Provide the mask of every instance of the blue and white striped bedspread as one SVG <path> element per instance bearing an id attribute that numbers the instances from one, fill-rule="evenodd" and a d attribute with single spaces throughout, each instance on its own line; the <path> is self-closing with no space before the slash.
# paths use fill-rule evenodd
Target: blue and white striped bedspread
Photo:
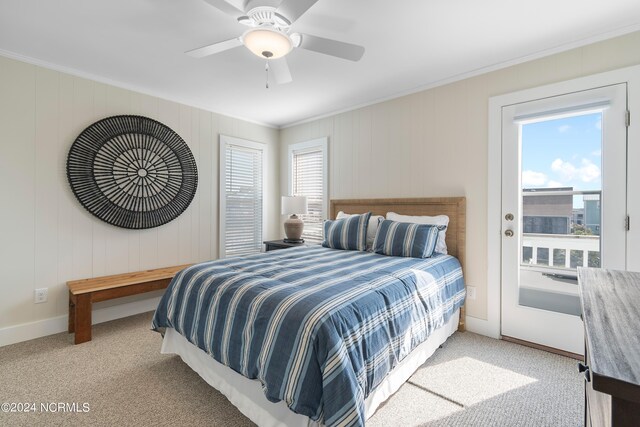
<path id="1" fill-rule="evenodd" d="M 461 268 L 457 259 L 444 254 L 425 259 L 394 257 L 356 251 L 346 251 L 313 246 L 280 250 L 242 258 L 231 258 L 194 265 L 178 273 L 163 296 L 153 320 L 154 330 L 171 327 L 218 361 L 249 378 L 261 380 L 266 397 L 273 402 L 284 400 L 290 409 L 327 425 L 364 425 L 364 399 L 410 351 L 427 339 L 431 332 L 443 325 L 464 302 L 465 292 Z"/>

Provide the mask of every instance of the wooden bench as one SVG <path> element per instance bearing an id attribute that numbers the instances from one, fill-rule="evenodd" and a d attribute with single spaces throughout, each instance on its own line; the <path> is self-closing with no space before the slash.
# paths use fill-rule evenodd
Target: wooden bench
<path id="1" fill-rule="evenodd" d="M 165 289 L 176 273 L 193 264 L 187 264 L 178 266 L 100 277 L 66 282 L 69 289 L 69 311 L 68 330 L 70 334 L 75 332 L 74 343 L 79 344 L 91 340 L 92 314 L 92 303 L 158 290 Z"/>

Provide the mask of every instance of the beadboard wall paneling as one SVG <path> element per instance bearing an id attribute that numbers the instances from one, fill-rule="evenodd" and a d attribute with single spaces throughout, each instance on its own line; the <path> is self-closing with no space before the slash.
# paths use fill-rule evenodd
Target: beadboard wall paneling
<path id="1" fill-rule="evenodd" d="M 224 134 L 266 143 L 267 147 L 266 215 L 267 219 L 266 239 L 278 238 L 280 230 L 279 193 L 279 130 L 265 127 L 164 100 L 5 58 L 0 56 L 0 198 L 0 242 L 0 329 L 64 316 L 67 312 L 66 281 L 214 259 L 218 256 L 218 154 L 219 135 Z M 162 122 L 180 134 L 193 152 L 199 171 L 198 191 L 189 208 L 175 220 L 158 228 L 146 230 L 125 230 L 107 224 L 90 215 L 75 199 L 66 180 L 66 157 L 71 144 L 82 130 L 102 117 L 121 114 L 134 114 L 147 116 Z M 48 303 L 33 304 L 34 288 L 49 288 Z M 97 308 L 154 297 L 156 293 L 97 304 Z"/>
<path id="2" fill-rule="evenodd" d="M 486 270 L 488 256 L 501 256 L 487 253 L 487 187 L 488 99 L 493 96 L 633 65 L 640 63 L 640 31 L 620 37 L 507 68 L 344 113 L 283 129 L 281 133 L 281 165 L 287 165 L 287 145 L 320 137 L 329 136 L 330 164 L 330 198 L 420 197 L 467 196 L 467 233 L 466 278 L 468 285 L 477 287 L 477 298 L 467 302 L 467 315 L 481 319 L 487 319 Z M 281 193 L 287 193 L 287 172 L 281 174 Z"/>
<path id="3" fill-rule="evenodd" d="M 36 173 L 35 162 L 36 155 L 35 142 L 35 83 L 36 69 L 25 64 L 15 63 L 8 64 L 0 60 L 0 75 L 13 75 L 12 81 L 0 78 L 0 129 L 2 133 L 0 161 L 1 186 L 0 199 L 2 206 L 0 210 L 2 228 L 0 250 L 0 269 L 2 276 L 0 283 L 0 301 L 12 301 L 11 305 L 0 302 L 0 324 L 14 318 L 19 322 L 32 318 L 36 309 L 33 304 L 26 306 L 25 301 L 32 300 L 33 287 L 26 288 L 25 283 L 33 284 L 35 280 L 35 204 Z M 10 284 L 19 284 L 14 289 Z"/>

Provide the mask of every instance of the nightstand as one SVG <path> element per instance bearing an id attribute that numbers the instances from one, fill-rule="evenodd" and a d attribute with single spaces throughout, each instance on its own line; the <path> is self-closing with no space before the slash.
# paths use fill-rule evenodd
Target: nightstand
<path id="1" fill-rule="evenodd" d="M 273 241 L 265 241 L 263 242 L 265 246 L 265 251 L 268 252 L 273 250 L 282 249 L 301 246 L 305 246 L 307 244 L 303 242 L 301 243 L 288 243 L 283 241 L 285 240 L 275 240 Z"/>

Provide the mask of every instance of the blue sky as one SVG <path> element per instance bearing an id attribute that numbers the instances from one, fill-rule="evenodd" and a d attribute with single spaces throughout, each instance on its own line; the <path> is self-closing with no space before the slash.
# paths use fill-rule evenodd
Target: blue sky
<path id="1" fill-rule="evenodd" d="M 601 190 L 601 113 L 589 114 L 522 125 L 522 188 L 571 187 L 577 190 Z"/>

